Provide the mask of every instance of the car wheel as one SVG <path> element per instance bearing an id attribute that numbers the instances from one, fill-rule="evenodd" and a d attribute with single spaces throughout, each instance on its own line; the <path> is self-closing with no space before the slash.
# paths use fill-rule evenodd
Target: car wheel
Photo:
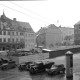
<path id="1" fill-rule="evenodd" d="M 53 73 L 52 72 L 48 72 L 48 75 L 52 75 Z"/>
<path id="2" fill-rule="evenodd" d="M 33 68 L 32 70 L 31 68 L 30 73 L 33 74 L 35 73 Z"/>

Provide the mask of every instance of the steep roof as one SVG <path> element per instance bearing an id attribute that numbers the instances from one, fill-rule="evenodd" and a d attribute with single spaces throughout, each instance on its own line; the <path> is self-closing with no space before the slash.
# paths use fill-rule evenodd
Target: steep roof
<path id="1" fill-rule="evenodd" d="M 45 27 L 41 27 L 41 29 L 38 29 L 40 30 L 36 32 L 36 35 L 38 35 L 46 32 L 47 30 L 47 28 Z"/>
<path id="2" fill-rule="evenodd" d="M 27 29 L 25 30 L 28 32 L 34 32 L 31 26 L 28 22 L 23 22 L 17 21 L 19 25 L 19 27 L 22 26 L 22 27 Z"/>
<path id="3" fill-rule="evenodd" d="M 11 29 L 19 30 L 24 31 L 30 32 L 34 32 L 29 23 L 27 22 L 22 22 L 14 20 L 12 20 L 5 16 L 4 11 L 2 16 L 1 14 L 0 21 L 4 23 L 5 22 L 6 22 L 8 27 Z"/>
<path id="4" fill-rule="evenodd" d="M 79 25 L 80 23 L 80 21 L 79 21 L 75 24 L 73 25 Z"/>
<path id="5" fill-rule="evenodd" d="M 49 27 L 47 28 L 59 28 L 55 25 L 53 24 L 51 24 L 47 26 Z"/>
<path id="6" fill-rule="evenodd" d="M 52 24 L 51 24 L 46 27 L 42 27 L 44 28 L 40 27 L 42 28 L 37 32 L 36 31 L 36 35 L 43 34 L 41 33 L 45 33 L 50 29 L 54 30 L 52 29 L 58 29 L 59 31 L 59 29 L 56 25 Z"/>

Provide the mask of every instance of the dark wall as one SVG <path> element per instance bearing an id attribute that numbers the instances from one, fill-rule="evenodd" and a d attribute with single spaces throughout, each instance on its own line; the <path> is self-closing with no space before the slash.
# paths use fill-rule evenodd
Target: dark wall
<path id="1" fill-rule="evenodd" d="M 53 51 L 49 52 L 49 58 L 55 58 L 56 57 L 66 55 L 64 54 L 68 51 L 70 51 L 74 54 L 75 54 L 80 52 L 80 47 L 76 48 L 74 48 L 61 50 Z"/>

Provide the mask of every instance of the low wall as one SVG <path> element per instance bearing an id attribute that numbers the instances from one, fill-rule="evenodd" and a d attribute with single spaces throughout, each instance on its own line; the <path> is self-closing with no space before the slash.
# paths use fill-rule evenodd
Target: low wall
<path id="1" fill-rule="evenodd" d="M 25 56 L 19 57 L 19 64 L 25 62 L 26 61 L 30 61 L 41 60 L 49 58 L 49 53 L 44 53 L 42 54 L 38 54 Z"/>
<path id="2" fill-rule="evenodd" d="M 65 49 L 61 50 L 63 49 L 59 50 L 57 50 L 49 52 L 49 58 L 55 58 L 56 57 L 66 55 L 64 54 L 68 51 L 70 51 L 74 54 L 79 53 L 80 51 L 80 47 L 76 47 L 76 48 Z"/>
<path id="3" fill-rule="evenodd" d="M 37 54 L 33 55 L 23 56 L 19 57 L 13 56 L 7 57 L 10 58 L 15 61 L 16 61 L 17 65 L 18 64 L 29 61 L 41 60 L 49 58 L 49 53 L 40 53 L 42 54 Z"/>
<path id="4" fill-rule="evenodd" d="M 17 65 L 18 64 L 28 61 L 31 61 L 40 60 L 53 58 L 65 55 L 66 52 L 69 51 L 70 51 L 74 54 L 79 53 L 80 51 L 80 47 L 76 47 L 74 48 L 69 48 L 65 49 L 61 50 L 63 49 L 59 50 L 55 50 L 48 53 L 37 54 L 25 56 L 17 57 L 15 57 L 13 56 L 9 58 L 14 59 L 12 60 L 16 61 Z"/>

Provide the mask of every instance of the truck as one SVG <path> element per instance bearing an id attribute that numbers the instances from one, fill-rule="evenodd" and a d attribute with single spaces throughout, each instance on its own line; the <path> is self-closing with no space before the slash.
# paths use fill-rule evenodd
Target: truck
<path id="1" fill-rule="evenodd" d="M 45 63 L 44 65 L 43 61 L 37 61 L 35 62 L 32 64 L 31 64 L 29 72 L 32 74 L 38 73 L 41 72 L 45 72 L 46 69 L 51 67 L 54 63 L 55 62 L 50 62 L 50 61 Z"/>

